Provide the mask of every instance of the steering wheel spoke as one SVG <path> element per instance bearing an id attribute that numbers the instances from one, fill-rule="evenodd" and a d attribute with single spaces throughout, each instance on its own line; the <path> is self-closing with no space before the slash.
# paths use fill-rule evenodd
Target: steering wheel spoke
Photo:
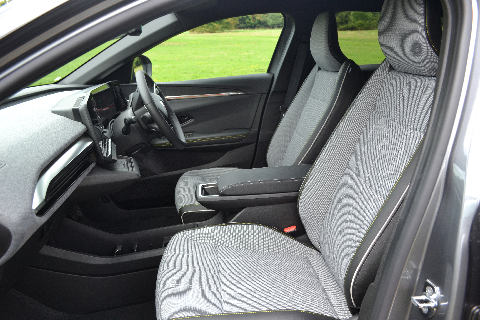
<path id="1" fill-rule="evenodd" d="M 167 100 L 161 91 L 152 79 L 142 70 L 140 70 L 135 73 L 138 90 L 145 106 L 147 109 L 153 121 L 158 129 L 158 134 L 166 137 L 176 148 L 181 149 L 185 148 L 186 142 L 182 128 L 174 112 L 171 108 Z M 156 129 L 152 126 L 147 124 L 147 128 L 152 129 Z"/>

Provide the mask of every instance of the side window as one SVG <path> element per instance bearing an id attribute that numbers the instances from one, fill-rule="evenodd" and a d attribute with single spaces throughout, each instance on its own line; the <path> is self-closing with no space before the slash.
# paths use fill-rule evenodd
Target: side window
<path id="1" fill-rule="evenodd" d="M 336 18 L 338 30 L 339 45 L 346 57 L 354 61 L 359 65 L 370 64 L 380 64 L 385 58 L 378 41 L 378 22 L 381 14 L 377 12 L 369 12 L 348 11 L 344 12 L 336 13 Z"/>
<path id="2" fill-rule="evenodd" d="M 157 82 L 163 82 L 202 79 L 240 75 L 263 73 L 267 72 L 273 54 L 284 24 L 283 15 L 278 13 L 260 14 L 231 18 L 206 24 L 176 36 L 160 44 L 143 54 L 152 61 L 152 78 Z"/>

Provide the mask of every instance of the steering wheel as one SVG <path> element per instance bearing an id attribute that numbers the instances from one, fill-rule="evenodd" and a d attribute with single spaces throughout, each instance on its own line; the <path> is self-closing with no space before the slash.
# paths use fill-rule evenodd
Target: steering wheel
<path id="1" fill-rule="evenodd" d="M 178 149 L 185 149 L 186 142 L 182 128 L 174 112 L 163 94 L 155 83 L 148 74 L 146 74 L 143 70 L 139 70 L 135 74 L 137 84 L 140 95 L 153 120 L 158 127 L 159 133 L 165 136 L 170 143 Z"/>

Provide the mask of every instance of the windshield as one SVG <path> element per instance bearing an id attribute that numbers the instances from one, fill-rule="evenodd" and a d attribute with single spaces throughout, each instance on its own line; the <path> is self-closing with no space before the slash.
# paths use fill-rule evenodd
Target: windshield
<path id="1" fill-rule="evenodd" d="M 121 38 L 110 40 L 79 57 L 66 64 L 32 84 L 31 83 L 30 87 L 35 86 L 55 83 L 59 81 L 65 77 L 91 59 L 110 46 L 120 39 Z"/>

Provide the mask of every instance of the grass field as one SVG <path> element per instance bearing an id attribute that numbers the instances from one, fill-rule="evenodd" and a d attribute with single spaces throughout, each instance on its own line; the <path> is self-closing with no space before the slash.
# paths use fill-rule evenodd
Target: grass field
<path id="1" fill-rule="evenodd" d="M 153 69 L 153 79 L 158 82 L 178 81 L 227 76 L 261 73 L 266 72 L 281 31 L 277 29 L 270 30 L 237 30 L 219 33 L 207 34 L 196 34 L 187 32 L 179 35 L 149 50 L 144 54 L 152 61 Z M 384 58 L 378 43 L 376 29 L 366 31 L 339 31 L 339 38 L 340 46 L 347 57 L 353 60 L 358 64 L 365 64 L 380 63 Z M 91 51 L 43 78 L 32 85 L 52 83 L 55 79 L 66 75 L 112 43 L 112 41 Z"/>

